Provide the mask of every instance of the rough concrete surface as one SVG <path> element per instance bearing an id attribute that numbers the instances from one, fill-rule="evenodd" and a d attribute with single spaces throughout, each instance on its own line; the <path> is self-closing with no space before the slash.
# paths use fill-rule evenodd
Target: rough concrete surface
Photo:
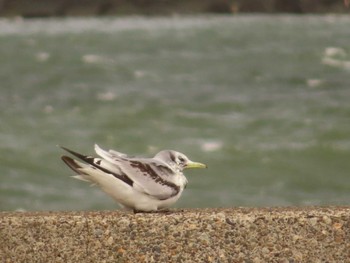
<path id="1" fill-rule="evenodd" d="M 249 208 L 174 210 L 169 213 L 145 214 L 135 214 L 118 211 L 78 212 L 0 212 L 0 262 L 350 262 L 350 207 L 308 207 L 306 208 Z"/>
<path id="2" fill-rule="evenodd" d="M 285 0 L 181 0 L 84 0 L 0 0 L 0 16 L 11 17 L 21 16 L 30 18 L 33 17 L 55 17 L 70 16 L 133 15 L 165 15 L 182 14 L 223 13 L 227 14 L 234 13 L 249 13 L 253 12 L 274 13 L 295 13 L 299 14 L 304 13 L 349 13 L 349 0 Z"/>

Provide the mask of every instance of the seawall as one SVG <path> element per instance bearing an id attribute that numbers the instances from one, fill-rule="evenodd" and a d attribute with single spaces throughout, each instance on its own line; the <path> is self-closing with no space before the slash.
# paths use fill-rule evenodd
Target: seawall
<path id="1" fill-rule="evenodd" d="M 103 16 L 126 15 L 162 15 L 185 14 L 222 13 L 226 14 L 235 13 L 295 13 L 299 14 L 306 13 L 349 13 L 350 4 L 350 0 L 337 1 L 311 0 L 263 0 L 180 0 L 106 0 L 26 0 L 0 0 L 0 16 L 11 17 L 21 16 L 24 17 L 51 17 L 74 16 Z"/>
<path id="2" fill-rule="evenodd" d="M 118 211 L 76 212 L 0 212 L 0 262 L 256 262 L 350 262 L 350 207 L 307 207 L 305 208 L 249 208 L 174 210 L 169 213 L 145 214 L 135 214 Z"/>

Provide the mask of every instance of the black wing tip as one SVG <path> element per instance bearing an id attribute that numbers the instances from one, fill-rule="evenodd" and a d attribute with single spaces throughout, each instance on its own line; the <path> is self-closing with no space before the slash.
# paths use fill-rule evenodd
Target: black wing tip
<path id="1" fill-rule="evenodd" d="M 67 166 L 72 167 L 72 165 L 74 162 L 74 161 L 71 157 L 67 156 L 61 156 L 61 159 Z"/>
<path id="2" fill-rule="evenodd" d="M 99 163 L 95 163 L 93 157 L 85 156 L 76 152 L 73 151 L 65 147 L 61 146 L 59 146 L 59 147 L 77 157 L 94 167 L 102 171 L 103 172 L 110 174 L 127 184 L 131 186 L 133 186 L 133 181 L 125 174 L 124 173 L 120 174 L 115 173 L 101 166 L 100 165 Z M 66 165 L 79 174 L 83 174 L 83 172 L 78 169 L 82 167 L 74 160 L 74 159 L 68 156 L 64 155 L 60 157 Z"/>
<path id="3" fill-rule="evenodd" d="M 63 146 L 59 145 L 57 145 L 57 146 L 66 151 L 73 154 L 74 152 L 75 154 L 75 152 Z"/>
<path id="4" fill-rule="evenodd" d="M 74 171 L 79 174 L 81 174 L 81 173 L 78 169 L 82 167 L 78 165 L 75 161 L 75 160 L 68 156 L 64 156 L 66 155 L 62 156 L 61 157 L 62 161 L 70 168 Z"/>
<path id="5" fill-rule="evenodd" d="M 92 164 L 90 160 L 91 159 L 93 159 L 93 157 L 87 156 L 74 151 L 67 148 L 63 146 L 61 146 L 59 147 L 66 151 L 82 160 L 90 164 Z"/>
<path id="6" fill-rule="evenodd" d="M 64 155 L 62 156 L 61 157 L 62 161 L 64 161 L 66 163 L 74 160 L 70 157 L 65 155 Z"/>
<path id="7" fill-rule="evenodd" d="M 69 149 L 59 144 L 57 144 L 56 147 L 60 148 L 66 151 L 69 151 Z"/>

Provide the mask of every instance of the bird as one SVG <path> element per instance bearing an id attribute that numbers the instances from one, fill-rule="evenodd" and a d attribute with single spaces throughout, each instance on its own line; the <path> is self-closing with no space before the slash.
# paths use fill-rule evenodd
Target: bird
<path id="1" fill-rule="evenodd" d="M 187 168 L 207 168 L 207 165 L 199 162 L 193 162 L 185 154 L 172 150 L 163 150 L 159 152 L 152 158 L 147 158 L 131 156 L 114 150 L 105 150 L 95 144 L 94 149 L 99 158 L 81 154 L 62 146 L 61 148 L 82 161 L 77 160 L 65 155 L 61 157 L 64 163 L 76 173 L 73 177 L 79 180 L 85 181 L 98 186 L 107 194 L 113 198 L 123 209 L 133 211 L 134 213 L 143 212 L 156 212 L 165 211 L 179 199 L 188 182 L 183 172 Z"/>

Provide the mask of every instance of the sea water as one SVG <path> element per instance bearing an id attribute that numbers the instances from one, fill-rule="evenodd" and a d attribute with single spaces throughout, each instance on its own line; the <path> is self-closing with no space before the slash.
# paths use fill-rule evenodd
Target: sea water
<path id="1" fill-rule="evenodd" d="M 74 173 L 59 159 L 64 152 L 56 145 L 61 145 L 92 156 L 94 143 L 134 155 L 151 156 L 163 149 L 173 149 L 184 153 L 192 160 L 206 163 L 209 169 L 186 171 L 189 183 L 176 207 L 207 207 L 317 205 L 350 205 L 350 17 L 333 15 L 315 16 L 271 16 L 241 15 L 237 16 L 213 16 L 129 17 L 0 20 L 0 210 L 62 210 L 117 209 L 115 202 L 97 188 L 70 178 Z"/>

